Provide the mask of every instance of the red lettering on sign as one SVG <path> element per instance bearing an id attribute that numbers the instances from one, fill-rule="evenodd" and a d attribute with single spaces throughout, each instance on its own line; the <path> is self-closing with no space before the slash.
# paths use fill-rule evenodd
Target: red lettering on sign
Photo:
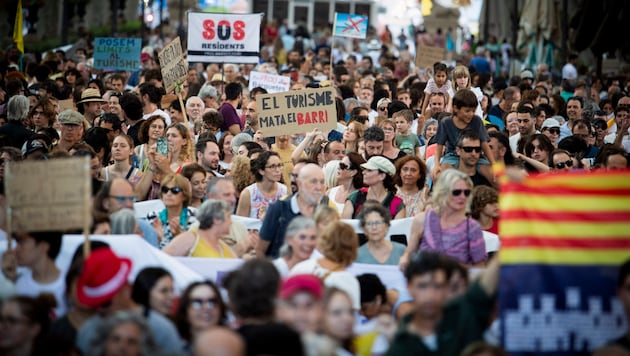
<path id="1" fill-rule="evenodd" d="M 203 38 L 207 40 L 211 40 L 214 39 L 215 35 L 215 28 L 214 21 L 210 20 L 204 20 L 203 23 L 203 27 L 204 31 L 202 33 Z"/>
<path id="2" fill-rule="evenodd" d="M 234 39 L 239 41 L 244 39 L 245 35 L 245 30 L 244 32 L 245 27 L 245 23 L 239 20 L 234 22 Z"/>

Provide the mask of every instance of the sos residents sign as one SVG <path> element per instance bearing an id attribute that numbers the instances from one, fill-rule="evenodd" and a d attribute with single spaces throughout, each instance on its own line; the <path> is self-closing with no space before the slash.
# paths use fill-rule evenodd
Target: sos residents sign
<path id="1" fill-rule="evenodd" d="M 321 131 L 328 131 L 336 128 L 337 121 L 335 95 L 334 89 L 330 87 L 324 88 L 291 91 L 274 94 L 258 94 L 256 102 L 259 115 L 259 127 L 265 137 L 308 132 L 317 129 Z"/>
<path id="2" fill-rule="evenodd" d="M 188 62 L 251 63 L 259 63 L 259 49 L 261 14 L 228 14 L 210 13 L 188 12 L 188 39 L 187 58 Z"/>

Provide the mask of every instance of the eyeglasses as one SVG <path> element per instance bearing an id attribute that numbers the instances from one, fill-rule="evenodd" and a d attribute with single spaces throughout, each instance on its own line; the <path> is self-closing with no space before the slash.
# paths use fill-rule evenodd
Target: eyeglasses
<path id="1" fill-rule="evenodd" d="M 384 127 L 381 129 L 385 132 L 393 132 L 395 131 L 394 128 L 388 127 Z"/>
<path id="2" fill-rule="evenodd" d="M 352 164 L 348 165 L 347 164 L 343 162 L 339 162 L 339 169 L 344 170 L 348 170 L 352 169 Z"/>
<path id="3" fill-rule="evenodd" d="M 217 304 L 218 300 L 215 296 L 215 298 L 201 299 L 192 299 L 190 302 L 190 306 L 194 309 L 200 309 L 204 306 L 209 309 L 214 307 Z"/>
<path id="4" fill-rule="evenodd" d="M 570 168 L 573 166 L 573 162 L 572 160 L 568 160 L 564 162 L 561 162 L 557 163 L 553 166 L 557 169 L 563 169 L 566 167 Z"/>
<path id="5" fill-rule="evenodd" d="M 470 153 L 474 151 L 474 152 L 479 153 L 481 152 L 481 147 L 479 146 L 461 146 L 459 147 L 467 153 Z"/>
<path id="6" fill-rule="evenodd" d="M 284 164 L 282 163 L 278 163 L 280 164 L 273 164 L 265 167 L 265 169 L 269 169 L 273 170 L 278 169 L 282 169 L 284 168 Z"/>
<path id="7" fill-rule="evenodd" d="M 365 223 L 365 227 L 371 228 L 372 227 L 379 227 L 384 224 L 384 221 L 380 220 L 382 221 L 375 221 L 367 222 Z"/>
<path id="8" fill-rule="evenodd" d="M 368 120 L 370 118 L 366 115 L 358 115 L 360 116 L 356 116 L 356 120 L 359 121 L 360 121 L 364 122 Z"/>
<path id="9" fill-rule="evenodd" d="M 135 196 L 109 196 L 109 197 L 114 199 L 120 204 L 125 204 L 126 202 L 130 202 L 134 203 L 137 201 L 137 197 Z"/>
<path id="10" fill-rule="evenodd" d="M 594 125 L 594 127 L 598 129 L 603 131 L 607 129 L 607 124 L 603 123 L 599 125 Z"/>
<path id="11" fill-rule="evenodd" d="M 181 193 L 183 191 L 182 188 L 178 187 L 169 187 L 163 186 L 161 189 L 162 194 L 166 194 L 170 191 L 171 193 L 176 195 L 177 194 Z"/>
<path id="12" fill-rule="evenodd" d="M 550 134 L 552 134 L 559 135 L 560 133 L 560 129 L 558 128 L 550 128 L 546 129 L 548 130 Z"/>
<path id="13" fill-rule="evenodd" d="M 456 190 L 452 190 L 452 192 L 451 192 L 454 197 L 459 196 L 463 193 L 466 197 L 470 196 L 471 192 L 471 190 L 469 189 L 454 189 Z"/>

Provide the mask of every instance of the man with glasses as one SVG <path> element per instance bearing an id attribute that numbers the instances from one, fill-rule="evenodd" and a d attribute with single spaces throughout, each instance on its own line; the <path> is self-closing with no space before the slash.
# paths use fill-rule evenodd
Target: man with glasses
<path id="1" fill-rule="evenodd" d="M 491 187 L 493 186 L 477 169 L 482 150 L 481 146 L 481 142 L 478 134 L 472 130 L 464 130 L 461 134 L 456 147 L 456 152 L 459 157 L 459 162 L 456 168 L 470 177 L 474 186 L 485 185 Z"/>
<path id="2" fill-rule="evenodd" d="M 598 110 L 594 112 L 594 117 L 592 122 L 593 132 L 594 130 L 595 141 L 594 145 L 600 148 L 604 145 L 604 139 L 608 132 L 608 128 L 607 123 L 605 119 L 606 115 L 604 111 Z M 604 113 L 602 114 L 599 113 Z"/>
<path id="3" fill-rule="evenodd" d="M 61 124 L 61 133 L 60 138 L 54 150 L 57 151 L 64 151 L 68 152 L 73 145 L 79 142 L 83 139 L 84 131 L 84 117 L 78 112 L 71 110 L 65 110 L 59 114 L 58 119 Z"/>
<path id="4" fill-rule="evenodd" d="M 137 197 L 134 192 L 133 187 L 125 178 L 115 178 L 111 180 L 104 182 L 96 196 L 94 202 L 94 210 L 95 214 L 103 214 L 108 216 L 124 208 L 133 210 Z M 152 225 L 145 219 L 137 219 L 136 220 L 139 227 L 143 234 L 144 239 L 150 244 L 158 249 L 158 237 L 156 232 Z"/>
<path id="5" fill-rule="evenodd" d="M 575 121 L 573 125 L 572 135 L 581 139 L 587 144 L 587 148 L 580 157 L 583 159 L 590 159 L 591 167 L 593 162 L 599 153 L 599 147 L 594 146 L 595 140 L 594 132 L 591 125 L 589 121 L 581 119 Z"/>

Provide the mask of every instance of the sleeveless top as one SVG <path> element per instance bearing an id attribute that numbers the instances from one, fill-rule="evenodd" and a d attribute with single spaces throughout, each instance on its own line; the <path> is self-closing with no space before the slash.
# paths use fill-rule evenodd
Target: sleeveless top
<path id="1" fill-rule="evenodd" d="M 328 193 L 329 201 L 333 203 L 337 209 L 337 211 L 341 214 L 343 211 L 345 205 L 345 201 L 344 203 L 339 203 L 335 201 L 335 196 L 341 186 L 338 186 L 331 188 L 329 194 Z"/>
<path id="2" fill-rule="evenodd" d="M 397 214 L 405 207 L 403 200 L 401 198 L 390 191 L 388 191 L 386 197 L 381 203 L 384 206 L 389 208 L 391 219 L 394 219 Z M 352 203 L 354 209 L 352 217 L 354 219 L 356 219 L 358 215 L 363 204 L 365 203 L 368 191 L 368 187 L 364 187 L 352 193 L 348 196 L 348 200 Z"/>
<path id="3" fill-rule="evenodd" d="M 432 251 L 450 256 L 459 262 L 465 264 L 475 264 L 487 259 L 485 248 L 485 242 L 483 238 L 483 233 L 480 226 L 477 221 L 468 217 L 456 226 L 442 229 L 440 222 L 440 216 L 435 213 L 433 209 L 429 209 L 426 213 L 422 239 L 420 246 L 420 250 L 427 251 Z"/>
<path id="4" fill-rule="evenodd" d="M 245 188 L 249 191 L 250 197 L 250 213 L 248 217 L 262 220 L 269 205 L 270 205 L 278 200 L 282 197 L 287 195 L 287 186 L 281 183 L 277 183 L 277 190 L 275 196 L 272 198 L 268 198 L 264 196 L 262 192 L 258 188 L 257 183 L 253 183 Z"/>
<path id="5" fill-rule="evenodd" d="M 139 182 L 141 178 L 142 177 L 137 175 L 138 171 L 139 170 L 132 165 L 124 178 L 129 181 L 130 184 L 135 187 L 138 182 Z M 106 166 L 104 170 L 105 174 L 104 180 L 107 181 L 111 180 L 110 176 L 109 175 L 109 169 L 108 171 L 109 166 Z"/>
<path id="6" fill-rule="evenodd" d="M 195 241 L 189 252 L 190 257 L 220 258 L 238 258 L 227 244 L 220 240 L 219 241 L 220 251 L 211 246 L 205 239 L 199 237 L 198 230 L 194 231 L 195 237 Z"/>

